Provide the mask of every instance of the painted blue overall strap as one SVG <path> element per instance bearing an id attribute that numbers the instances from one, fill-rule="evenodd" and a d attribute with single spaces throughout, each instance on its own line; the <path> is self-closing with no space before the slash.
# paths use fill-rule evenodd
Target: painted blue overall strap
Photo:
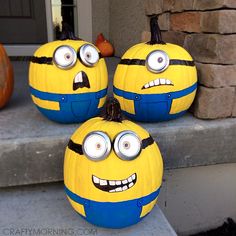
<path id="1" fill-rule="evenodd" d="M 43 100 L 60 102 L 66 99 L 67 101 L 72 100 L 74 101 L 79 100 L 85 99 L 92 98 L 96 97 L 98 99 L 103 98 L 107 93 L 107 88 L 99 91 L 97 92 L 86 93 L 80 94 L 60 94 L 44 92 L 37 90 L 31 87 L 30 88 L 30 93 L 34 96 L 38 98 Z"/>
<path id="2" fill-rule="evenodd" d="M 113 87 L 113 91 L 115 94 L 116 95 L 120 96 L 126 99 L 133 100 L 140 100 L 140 98 L 147 98 L 153 100 L 162 100 L 164 101 L 168 99 L 166 98 L 172 99 L 176 99 L 187 95 L 191 93 L 196 90 L 197 86 L 197 83 L 196 83 L 191 86 L 185 89 L 179 91 L 166 93 L 160 94 L 140 94 L 124 91 L 119 89 L 114 86 Z"/>
<path id="3" fill-rule="evenodd" d="M 85 205 L 88 200 L 84 198 L 83 198 L 69 190 L 65 185 L 64 187 L 66 194 L 69 198 L 77 203 L 82 204 L 80 205 Z"/>
<path id="4" fill-rule="evenodd" d="M 136 199 L 125 201 L 128 203 L 130 201 L 137 201 L 138 206 L 140 206 L 140 207 L 148 204 L 154 200 L 156 199 L 159 194 L 160 190 L 160 188 L 159 187 L 156 191 L 144 197 L 143 197 Z M 68 197 L 74 201 L 78 203 L 83 205 L 89 202 L 96 202 L 94 201 L 80 197 L 80 196 L 72 192 L 65 186 L 64 187 L 65 191 Z M 119 203 L 118 201 L 117 203 Z"/>

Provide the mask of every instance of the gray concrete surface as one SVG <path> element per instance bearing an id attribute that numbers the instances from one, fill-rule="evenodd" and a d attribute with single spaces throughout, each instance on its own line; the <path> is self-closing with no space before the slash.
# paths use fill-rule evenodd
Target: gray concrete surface
<path id="1" fill-rule="evenodd" d="M 153 210 L 149 215 L 136 225 L 124 229 L 118 230 L 99 228 L 88 223 L 83 219 L 73 210 L 65 196 L 62 183 L 56 183 L 58 184 L 43 185 L 2 189 L 0 189 L 0 235 L 4 236 L 9 235 L 22 235 L 20 236 L 31 235 L 83 235 L 110 236 L 110 235 L 133 236 L 149 236 L 153 235 L 168 236 L 176 236 L 176 234 L 170 225 L 158 206 L 156 205 Z"/>
<path id="2" fill-rule="evenodd" d="M 0 111 L 0 187 L 7 186 L 57 181 L 62 179 L 62 168 L 64 155 L 64 151 L 70 136 L 79 126 L 79 124 L 69 125 L 64 125 L 55 123 L 42 116 L 31 101 L 27 84 L 28 64 L 23 61 L 19 62 L 13 62 L 15 73 L 15 87 L 14 94 L 10 102 L 6 108 Z M 230 119 L 207 121 L 196 119 L 190 114 L 188 114 L 179 119 L 167 122 L 147 124 L 145 123 L 140 123 L 143 127 L 147 129 L 158 143 L 164 158 L 165 169 L 169 169 L 196 166 L 211 165 L 223 163 L 236 163 L 236 119 Z M 118 58 L 109 58 L 107 62 L 109 70 L 109 79 L 110 81 L 109 94 L 111 94 L 113 73 L 119 60 Z"/>

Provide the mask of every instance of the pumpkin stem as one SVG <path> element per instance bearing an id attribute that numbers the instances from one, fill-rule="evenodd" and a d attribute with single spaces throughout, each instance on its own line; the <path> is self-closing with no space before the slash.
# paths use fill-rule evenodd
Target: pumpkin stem
<path id="1" fill-rule="evenodd" d="M 123 119 L 120 105 L 119 101 L 115 98 L 111 98 L 111 97 L 107 99 L 105 106 L 105 111 L 103 115 L 102 116 L 104 119 L 105 120 L 109 121 L 122 122 Z"/>
<path id="2" fill-rule="evenodd" d="M 64 40 L 68 39 L 73 40 L 81 40 L 81 39 L 75 36 L 73 32 L 72 28 L 68 23 L 64 22 L 62 22 L 62 32 L 60 38 L 60 40 Z"/>
<path id="3" fill-rule="evenodd" d="M 151 45 L 156 44 L 166 44 L 162 39 L 161 31 L 159 27 L 158 20 L 158 15 L 151 15 L 150 18 L 150 24 L 151 36 L 151 40 L 147 43 Z"/>

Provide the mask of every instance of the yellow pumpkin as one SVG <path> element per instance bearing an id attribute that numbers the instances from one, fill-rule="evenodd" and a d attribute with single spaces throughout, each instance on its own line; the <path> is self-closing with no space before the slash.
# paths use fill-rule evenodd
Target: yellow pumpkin
<path id="1" fill-rule="evenodd" d="M 89 120 L 80 126 L 72 136 L 66 149 L 64 163 L 64 181 L 66 194 L 72 206 L 84 219 L 93 224 L 104 227 L 113 228 L 122 228 L 137 223 L 151 211 L 157 200 L 161 185 L 163 172 L 163 164 L 161 154 L 157 145 L 148 132 L 138 125 L 128 120 L 122 120 L 120 106 L 116 99 L 112 99 L 107 102 L 105 117 L 97 117 Z"/>
<path id="2" fill-rule="evenodd" d="M 139 121 L 152 122 L 170 120 L 182 116 L 191 105 L 195 97 L 197 86 L 197 74 L 193 59 L 185 49 L 177 45 L 166 43 L 162 41 L 161 35 L 156 16 L 151 18 L 151 42 L 137 44 L 126 51 L 121 60 L 116 70 L 114 78 L 114 95 L 119 101 L 124 112 L 129 118 Z"/>
<path id="3" fill-rule="evenodd" d="M 30 64 L 29 77 L 29 82 L 31 94 L 33 101 L 39 110 L 47 117 L 52 120 L 63 123 L 68 123 L 81 122 L 97 115 L 104 104 L 106 98 L 108 82 L 108 74 L 104 58 L 102 58 L 98 49 L 90 43 L 80 40 L 78 40 L 74 39 L 57 40 L 43 45 L 35 52 Z"/>

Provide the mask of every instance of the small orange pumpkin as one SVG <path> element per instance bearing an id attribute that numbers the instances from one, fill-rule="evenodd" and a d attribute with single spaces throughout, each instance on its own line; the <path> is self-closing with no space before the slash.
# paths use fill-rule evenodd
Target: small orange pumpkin
<path id="1" fill-rule="evenodd" d="M 12 94 L 13 90 L 14 83 L 13 78 L 13 68 L 11 64 L 8 56 L 2 44 L 0 44 L 0 109 L 6 105 L 6 104 L 9 100 Z"/>
<path id="2" fill-rule="evenodd" d="M 114 52 L 114 49 L 112 45 L 109 41 L 104 38 L 103 34 L 99 34 L 96 41 L 96 45 L 100 51 L 102 56 L 105 57 L 113 56 Z"/>
<path id="3" fill-rule="evenodd" d="M 101 32 L 97 37 L 95 45 L 97 46 L 102 42 L 105 40 L 104 36 Z"/>

